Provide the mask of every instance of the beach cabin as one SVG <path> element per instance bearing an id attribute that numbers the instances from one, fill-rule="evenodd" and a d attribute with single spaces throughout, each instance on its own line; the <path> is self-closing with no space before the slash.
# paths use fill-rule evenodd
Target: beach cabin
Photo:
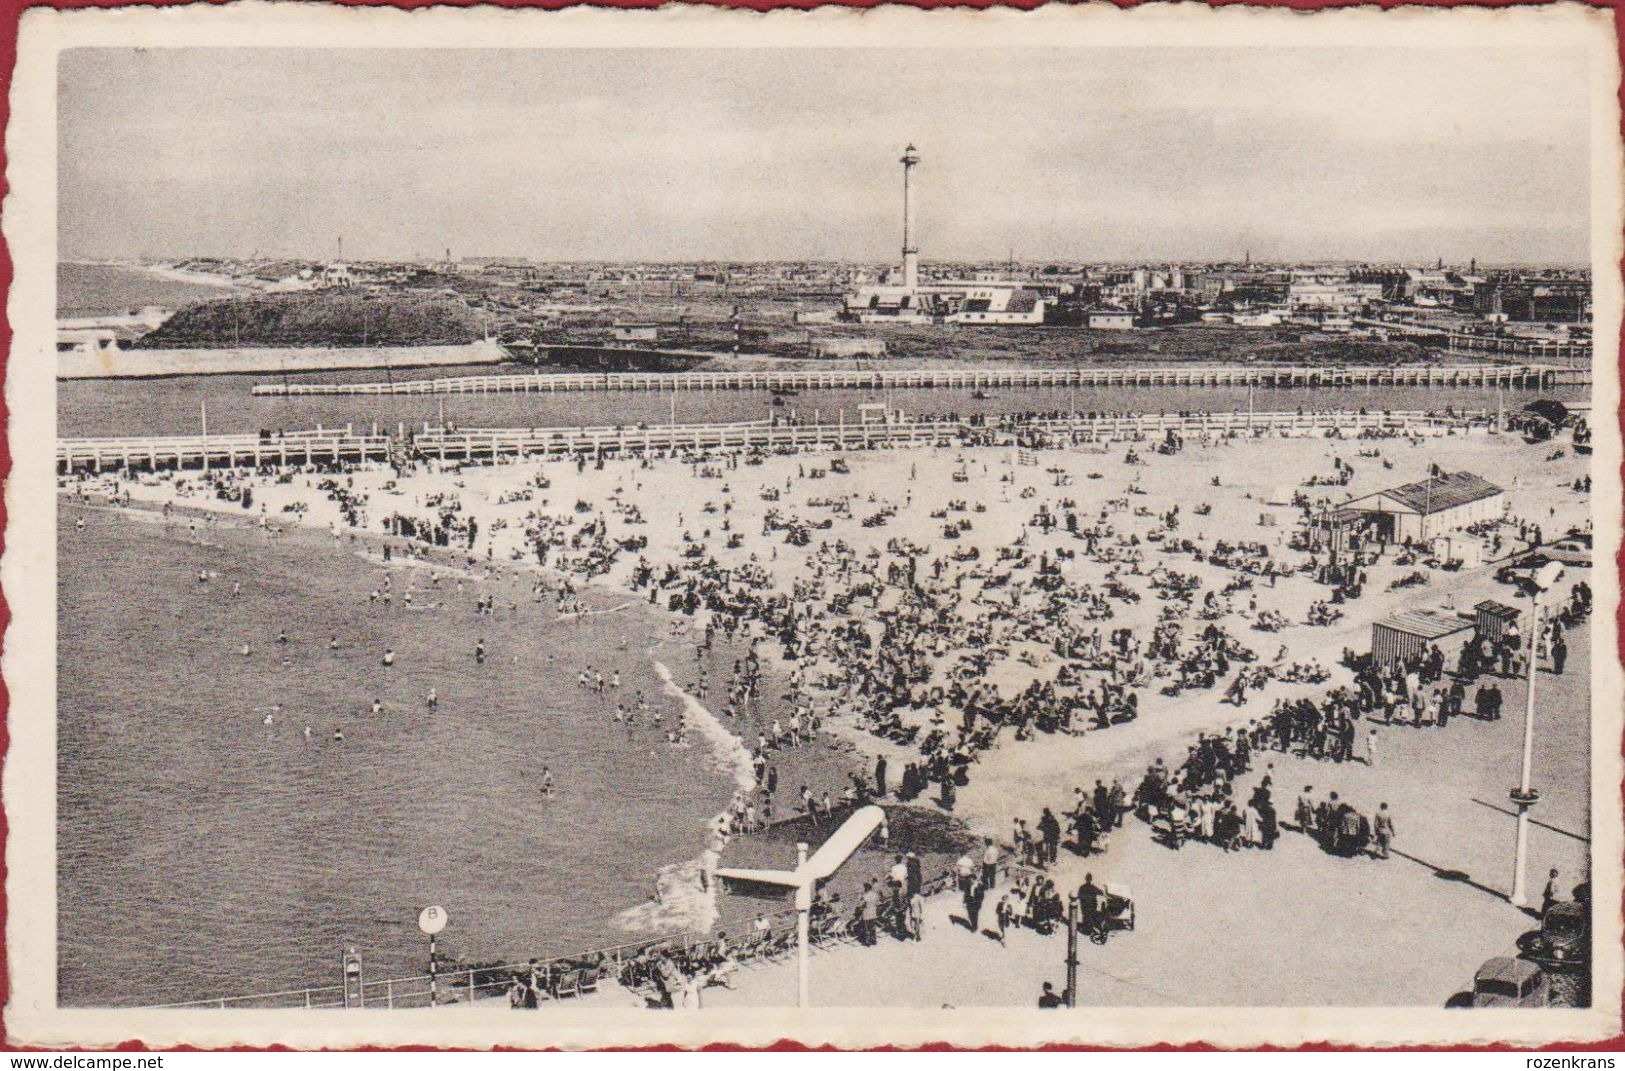
<path id="1" fill-rule="evenodd" d="M 1400 612 L 1372 625 L 1372 654 L 1377 664 L 1384 667 L 1403 663 L 1413 655 L 1422 651 L 1430 644 L 1439 643 L 1448 660 L 1452 653 L 1450 649 L 1465 640 L 1473 625 L 1455 614 L 1435 609 L 1420 609 Z"/>
<path id="2" fill-rule="evenodd" d="M 1479 635 L 1497 644 L 1510 628 L 1519 624 L 1522 615 L 1518 609 L 1493 600 L 1485 600 L 1475 605 L 1475 625 Z"/>
<path id="3" fill-rule="evenodd" d="M 1402 543 L 1421 543 L 1431 537 L 1501 517 L 1508 506 L 1503 489 L 1469 472 L 1437 473 L 1420 481 L 1353 499 L 1343 504 L 1339 511 L 1358 511 L 1372 520 L 1377 537 L 1385 542 Z"/>

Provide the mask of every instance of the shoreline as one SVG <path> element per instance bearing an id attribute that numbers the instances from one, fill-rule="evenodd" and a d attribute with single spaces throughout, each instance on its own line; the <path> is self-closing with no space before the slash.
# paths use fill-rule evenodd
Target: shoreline
<path id="1" fill-rule="evenodd" d="M 694 828 L 673 838 L 672 847 L 681 853 L 680 842 L 698 846 L 697 852 L 660 864 L 645 877 L 658 890 L 654 896 L 608 912 L 605 923 L 636 941 L 666 939 L 696 932 L 712 932 L 732 914 L 721 909 L 718 884 L 700 876 L 711 868 L 706 856 L 721 849 L 717 826 L 732 804 Z M 757 788 L 746 742 L 684 687 L 660 655 L 659 648 L 677 639 L 677 634 L 661 629 L 651 636 L 644 655 L 667 696 L 678 702 L 697 740 L 682 746 L 737 799 Z M 430 556 L 397 553 L 387 561 L 380 550 L 385 543 L 401 544 L 401 539 L 366 530 L 338 529 L 338 539 L 316 522 L 288 522 L 289 514 L 281 517 L 279 541 L 292 535 L 305 544 L 299 553 L 333 550 L 372 569 L 412 569 L 481 583 L 484 579 L 477 568 L 470 568 L 452 548 L 434 548 Z M 130 524 L 177 526 L 190 516 L 227 528 L 243 539 L 263 533 L 251 517 L 225 508 L 232 504 L 211 499 L 207 504 L 183 499 L 173 502 L 174 518 L 163 518 L 159 503 L 137 499 L 129 507 L 102 501 L 81 502 L 63 497 L 75 508 L 108 513 Z M 583 595 L 589 587 L 607 605 L 557 613 L 559 623 L 619 613 L 639 604 L 624 589 L 596 578 L 580 588 Z M 525 574 L 558 580 L 569 575 L 521 560 L 505 563 Z M 579 948 L 548 952 L 549 959 L 584 953 L 602 944 L 585 939 Z M 688 619 L 662 610 L 656 615 L 668 626 L 679 623 L 687 633 Z M 204 539 L 208 527 L 198 528 L 199 546 L 220 551 L 222 544 Z"/>
<path id="2" fill-rule="evenodd" d="M 630 582 L 634 557 L 646 557 L 656 571 L 693 559 L 682 548 L 698 546 L 722 568 L 762 570 L 767 591 L 791 592 L 794 580 L 822 567 L 816 549 L 838 539 L 860 551 L 923 540 L 919 554 L 954 552 L 950 576 L 961 588 L 954 614 L 981 606 L 998 618 L 1017 612 L 1038 590 L 993 583 L 997 572 L 1025 568 L 1062 533 L 1035 527 L 1031 515 L 1078 496 L 1099 507 L 1122 491 L 1122 506 L 1107 509 L 1123 543 L 1131 531 L 1154 573 L 1122 571 L 1120 580 L 1194 570 L 1212 593 L 1237 574 L 1144 540 L 1167 504 L 1208 507 L 1186 516 L 1181 533 L 1209 545 L 1209 532 L 1254 539 L 1295 563 L 1274 506 L 1283 487 L 1315 487 L 1336 457 L 1356 460 L 1360 481 L 1316 495 L 1335 500 L 1413 479 L 1429 464 L 1515 472 L 1533 465 L 1534 450 L 1515 437 L 1476 435 L 1429 438 L 1426 450 L 1410 439 L 1295 439 L 1285 471 L 1274 475 L 1256 464 L 1257 455 L 1283 456 L 1278 440 L 1192 438 L 1182 458 L 1130 460 L 1118 443 L 1106 453 L 1048 449 L 1029 462 L 1009 448 L 960 446 L 927 450 L 845 451 L 854 475 L 823 473 L 825 454 L 771 454 L 753 461 L 723 452 L 687 459 L 606 459 L 601 465 L 537 459 L 491 465 L 426 464 L 399 478 L 401 486 L 368 506 L 368 540 L 382 510 L 411 512 L 413 494 L 455 497 L 459 514 L 477 518 L 492 560 L 526 565 L 519 530 L 530 516 L 569 528 L 603 520 L 605 535 L 647 535 L 650 541 L 584 581 L 619 607 L 641 590 Z M 1006 843 L 1011 816 L 1032 820 L 1039 807 L 1060 805 L 1068 787 L 1104 776 L 1128 779 L 1149 755 L 1180 756 L 1188 740 L 1265 714 L 1272 700 L 1321 693 L 1345 679 L 1332 661 L 1339 645 L 1361 650 L 1369 625 L 1385 614 L 1440 601 L 1431 587 L 1392 592 L 1375 586 L 1335 628 L 1306 627 L 1303 614 L 1327 590 L 1296 574 L 1269 588 L 1268 606 L 1291 622 L 1279 635 L 1258 634 L 1237 600 L 1225 599 L 1224 617 L 1266 665 L 1279 643 L 1288 662 L 1321 662 L 1332 674 L 1327 685 L 1274 682 L 1245 709 L 1221 704 L 1219 691 L 1197 689 L 1171 700 L 1148 691 L 1140 719 L 1110 729 L 1037 736 L 1027 744 L 1006 729 L 978 756 L 951 816 L 973 831 Z M 857 721 L 841 688 L 841 662 L 820 647 L 786 663 L 770 641 L 763 657 L 764 676 L 783 670 L 805 680 L 805 696 L 826 720 L 821 736 L 854 747 L 864 763 L 886 753 L 895 778 L 914 749 L 879 738 Z M 1054 675 L 1063 658 L 1025 642 L 1007 648 L 995 678 L 1006 695 Z M 1511 481 L 1510 494 L 1524 517 L 1580 502 L 1552 487 L 1564 467 L 1545 465 Z M 857 625 L 885 612 L 878 591 L 825 608 L 818 593 L 796 596 L 810 619 Z M 1158 597 L 1118 605 L 1099 627 L 1150 630 L 1162 605 Z M 248 483 L 271 510 L 304 492 L 237 473 L 215 478 Z M 579 580 L 584 558 L 565 543 L 553 542 L 545 571 Z M 144 497 L 174 495 L 198 473 L 138 476 Z M 1101 562 L 1085 559 L 1080 543 L 1077 559 L 1056 559 L 1068 584 L 1096 582 Z M 779 539 L 768 514 L 813 526 L 811 546 Z M 378 466 L 353 471 L 357 492 L 377 495 L 390 474 Z M 938 542 L 943 514 L 975 520 L 955 545 Z M 661 619 L 685 624 L 653 647 L 712 618 L 662 610 Z M 929 708 L 895 710 L 905 724 L 930 733 Z M 765 719 L 789 711 L 776 686 L 763 703 Z M 704 707 L 670 670 L 678 662 L 652 653 L 687 700 Z M 878 511 L 902 515 L 875 530 L 857 521 Z M 936 680 L 959 652 L 951 647 L 933 661 Z M 299 518 L 305 527 L 320 526 L 327 516 L 314 511 Z M 739 642 L 747 644 L 762 630 L 753 622 Z M 1224 473 L 1223 486 L 1206 482 L 1209 473 Z M 743 545 L 722 541 L 726 532 L 738 533 Z M 1444 575 L 1438 585 L 1460 587 Z"/>

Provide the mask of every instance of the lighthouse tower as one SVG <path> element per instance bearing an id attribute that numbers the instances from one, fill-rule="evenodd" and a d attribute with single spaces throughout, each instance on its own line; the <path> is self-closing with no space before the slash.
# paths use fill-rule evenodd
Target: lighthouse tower
<path id="1" fill-rule="evenodd" d="M 917 290 L 919 283 L 919 270 L 918 251 L 914 237 L 914 211 L 911 187 L 911 171 L 919 163 L 920 158 L 914 146 L 909 144 L 900 160 L 903 166 L 903 196 L 904 218 L 902 251 L 903 263 L 904 287 L 911 292 Z"/>

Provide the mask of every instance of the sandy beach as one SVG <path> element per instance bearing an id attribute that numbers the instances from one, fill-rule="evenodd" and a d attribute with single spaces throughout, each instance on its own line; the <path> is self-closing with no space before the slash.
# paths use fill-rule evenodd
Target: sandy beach
<path id="1" fill-rule="evenodd" d="M 346 499 L 360 502 L 363 527 L 377 534 L 387 514 L 422 518 L 451 502 L 478 525 L 475 560 L 534 562 L 525 533 L 544 526 L 600 525 L 610 540 L 648 538 L 647 546 L 603 559 L 566 550 L 549 558 L 548 568 L 594 573 L 589 582 L 625 593 L 640 562 L 657 574 L 702 555 L 720 571 L 760 570 L 762 590 L 793 596 L 799 580 L 818 570 L 820 548 L 839 544 L 857 560 L 879 560 L 906 544 L 945 561 L 941 582 L 961 589 L 957 610 L 966 626 L 1043 601 L 1033 580 L 1041 558 L 1055 560 L 1065 584 L 1097 594 L 1114 581 L 1139 599 L 1104 598 L 1103 626 L 1147 633 L 1160 621 L 1163 603 L 1147 585 L 1162 570 L 1195 577 L 1200 591 L 1221 591 L 1234 574 L 1184 553 L 1168 553 L 1175 534 L 1206 546 L 1221 531 L 1233 542 L 1246 532 L 1282 563 L 1308 559 L 1286 545 L 1298 512 L 1288 502 L 1300 490 L 1322 505 L 1421 478 L 1429 466 L 1510 475 L 1509 510 L 1555 534 L 1586 521 L 1587 500 L 1566 486 L 1584 468 L 1583 459 L 1540 460 L 1553 451 L 1507 436 L 1478 434 L 1417 441 L 1231 440 L 1191 444 L 1173 458 L 1125 444 L 1090 452 L 995 449 L 873 451 L 846 455 L 848 475 L 831 471 L 829 455 L 769 456 L 755 462 L 610 459 L 599 467 L 556 461 L 420 470 L 400 478 L 386 468 L 345 475 Z M 978 829 L 1003 834 L 1011 816 L 1056 802 L 1081 773 L 1130 775 L 1143 758 L 1201 732 L 1246 719 L 1249 712 L 1220 704 L 1214 691 L 1166 697 L 1149 690 L 1135 722 L 1106 731 L 1044 737 L 1041 743 L 1006 743 L 982 754 L 955 811 Z M 1287 626 L 1269 634 L 1254 630 L 1246 592 L 1223 597 L 1214 619 L 1253 647 L 1265 663 L 1320 665 L 1335 685 L 1349 679 L 1337 652 L 1368 647 L 1371 622 L 1403 607 L 1467 608 L 1464 573 L 1405 590 L 1386 590 L 1402 570 L 1386 565 L 1375 568 L 1370 592 L 1329 627 L 1303 623 L 1326 589 L 1303 575 L 1284 576 L 1258 601 L 1283 617 Z M 225 479 L 254 487 L 255 513 L 274 522 L 342 529 L 340 504 L 317 488 L 321 475 L 297 475 L 289 482 L 233 475 Z M 875 737 L 842 714 L 836 662 L 817 658 L 796 665 L 810 703 L 826 714 L 828 730 L 875 753 L 903 760 L 908 749 Z M 1067 510 L 1108 519 L 1119 562 L 1060 556 L 1074 540 L 1065 530 L 1034 525 L 1042 510 L 1056 518 Z M 169 501 L 241 514 L 240 507 L 201 493 L 197 473 L 122 481 L 119 488 L 149 505 Z M 1063 659 L 1029 643 L 999 665 L 998 685 L 1012 695 L 1036 680 L 1053 680 Z M 870 582 L 843 614 L 826 602 L 815 607 L 824 620 L 868 621 L 896 595 Z M 1323 692 L 1327 686 L 1270 682 L 1250 709 L 1266 709 L 1275 698 Z M 1327 490 L 1302 484 L 1332 476 L 1334 457 L 1355 469 L 1348 484 Z M 763 536 L 769 518 L 778 526 L 793 518 L 810 530 L 806 546 L 787 542 L 781 528 Z M 902 712 L 905 722 L 928 732 L 941 716 L 924 709 Z M 989 642 L 1022 645 L 1016 625 L 994 623 Z M 949 671 L 965 651 L 937 651 L 938 670 Z M 1178 533 L 1167 530 L 1167 512 L 1181 507 Z M 940 538 L 951 517 L 955 537 Z"/>

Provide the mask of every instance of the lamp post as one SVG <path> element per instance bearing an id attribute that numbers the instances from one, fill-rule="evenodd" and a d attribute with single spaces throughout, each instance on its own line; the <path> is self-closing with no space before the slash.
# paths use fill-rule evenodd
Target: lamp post
<path id="1" fill-rule="evenodd" d="M 1542 594 L 1550 590 L 1564 575 L 1562 564 L 1549 562 L 1530 575 L 1528 589 L 1531 601 L 1531 619 L 1528 643 L 1526 701 L 1520 784 L 1508 794 L 1517 808 L 1517 824 L 1513 888 L 1508 900 L 1515 906 L 1521 908 L 1527 906 L 1526 874 L 1529 810 L 1540 800 L 1540 793 L 1531 787 L 1535 704 L 1535 686 L 1541 624 L 1539 599 Z"/>
<path id="2" fill-rule="evenodd" d="M 797 913 L 798 963 L 797 969 L 798 981 L 798 1008 L 809 1007 L 810 979 L 809 947 L 810 943 L 810 913 L 813 883 L 806 883 L 796 887 L 795 904 Z M 796 846 L 798 858 L 797 870 L 801 871 L 806 866 L 809 845 L 805 842 L 798 842 Z"/>
<path id="3" fill-rule="evenodd" d="M 1080 916 L 1080 905 L 1078 897 L 1074 894 L 1068 898 L 1066 976 L 1065 1003 L 1068 1008 L 1075 1008 L 1077 1003 L 1078 935 Z"/>

